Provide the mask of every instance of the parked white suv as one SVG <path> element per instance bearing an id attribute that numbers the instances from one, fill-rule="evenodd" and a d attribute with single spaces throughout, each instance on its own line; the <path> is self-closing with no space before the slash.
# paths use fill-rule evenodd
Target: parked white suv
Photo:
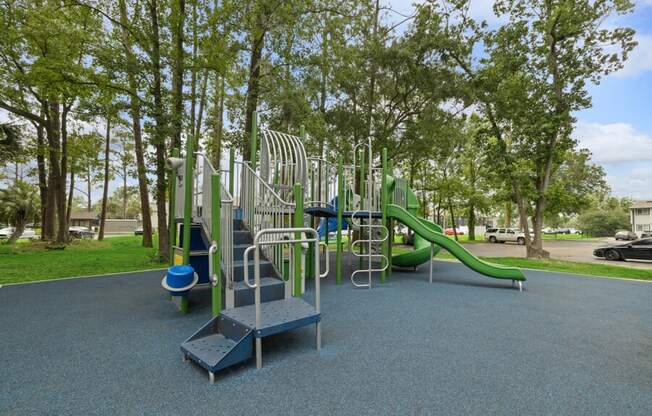
<path id="1" fill-rule="evenodd" d="M 524 234 L 521 230 L 514 228 L 494 228 L 492 229 L 488 229 L 485 233 L 485 238 L 488 242 L 493 243 L 497 243 L 514 242 L 520 245 L 525 245 L 525 238 Z"/>

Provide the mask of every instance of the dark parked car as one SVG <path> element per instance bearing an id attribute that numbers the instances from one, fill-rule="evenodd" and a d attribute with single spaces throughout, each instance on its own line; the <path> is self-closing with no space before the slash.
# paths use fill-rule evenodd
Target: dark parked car
<path id="1" fill-rule="evenodd" d="M 83 227 L 69 227 L 69 236 L 74 239 L 93 239 L 95 234 L 94 232 Z"/>
<path id="2" fill-rule="evenodd" d="M 646 231 L 641 234 L 641 238 L 652 238 L 652 231 Z"/>
<path id="3" fill-rule="evenodd" d="M 615 235 L 615 240 L 631 241 L 634 240 L 638 239 L 638 237 L 635 232 L 629 231 L 618 231 Z"/>
<path id="4" fill-rule="evenodd" d="M 614 261 L 630 259 L 637 260 L 652 260 L 652 238 L 646 238 L 623 244 L 615 244 L 596 248 L 593 253 L 595 257 L 604 257 L 605 259 Z"/>

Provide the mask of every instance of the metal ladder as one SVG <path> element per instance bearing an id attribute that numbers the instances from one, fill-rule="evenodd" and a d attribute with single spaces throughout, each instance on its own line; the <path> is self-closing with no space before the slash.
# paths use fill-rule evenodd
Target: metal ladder
<path id="1" fill-rule="evenodd" d="M 367 269 L 363 269 L 355 270 L 351 275 L 351 282 L 356 287 L 367 288 L 371 289 L 372 272 L 381 272 L 387 270 L 389 263 L 387 256 L 380 254 L 372 254 L 372 248 L 375 243 L 382 244 L 388 239 L 389 233 L 387 228 L 381 224 L 372 224 L 371 212 L 369 210 L 369 224 L 363 224 L 361 216 L 359 223 L 354 222 L 360 210 L 353 212 L 351 220 L 352 225 L 360 230 L 367 229 L 367 239 L 359 239 L 355 241 L 350 245 L 350 249 L 353 255 L 360 258 L 368 258 L 368 265 Z M 355 277 L 359 274 L 368 273 L 368 279 L 367 283 L 357 283 Z M 354 250 L 354 246 L 363 244 L 367 242 L 367 253 L 358 253 Z M 378 268 L 373 268 L 372 263 L 372 259 L 380 259 L 382 267 Z M 373 230 L 381 230 L 381 236 L 384 232 L 383 238 L 373 238 Z"/>

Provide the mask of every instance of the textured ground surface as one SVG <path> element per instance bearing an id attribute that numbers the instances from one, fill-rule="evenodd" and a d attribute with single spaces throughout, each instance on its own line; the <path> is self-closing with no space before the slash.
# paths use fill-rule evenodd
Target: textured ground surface
<path id="1" fill-rule="evenodd" d="M 509 289 L 510 283 L 484 278 L 456 263 L 436 262 L 435 284 L 427 284 L 427 266 L 416 273 L 394 273 L 391 281 L 372 290 L 354 289 L 348 280 L 338 287 L 329 279 L 323 283 L 323 349 L 319 354 L 314 348 L 313 326 L 264 340 L 264 367 L 257 371 L 252 361 L 220 374 L 215 385 L 208 385 L 206 374 L 194 365 L 181 363 L 179 344 L 209 318 L 208 293 L 204 289 L 193 292 L 192 312 L 185 317 L 176 313 L 160 287 L 160 272 L 0 287 L 0 415 L 248 415 L 252 414 L 315 415 L 547 414 L 556 415 L 649 415 L 652 408 L 652 284 L 528 271 L 527 291 L 522 293 Z"/>

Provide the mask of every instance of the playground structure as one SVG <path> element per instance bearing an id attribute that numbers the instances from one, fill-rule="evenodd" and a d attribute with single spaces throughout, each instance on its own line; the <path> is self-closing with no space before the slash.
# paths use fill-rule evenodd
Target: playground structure
<path id="1" fill-rule="evenodd" d="M 255 354 L 257 367 L 262 367 L 262 339 L 268 336 L 314 324 L 317 350 L 321 344 L 320 279 L 329 275 L 328 246 L 330 227 L 335 225 L 336 241 L 335 282 L 341 284 L 344 246 L 343 231 L 347 232 L 347 249 L 359 260 L 357 269 L 349 276 L 353 286 L 371 289 L 374 274 L 379 272 L 381 285 L 386 280 L 394 267 L 415 267 L 426 262 L 430 263 L 430 283 L 433 275 L 432 258 L 442 247 L 470 268 L 489 277 L 510 280 L 520 291 L 525 277 L 519 269 L 490 264 L 475 257 L 462 246 L 444 235 L 438 225 L 417 215 L 419 202 L 403 178 L 396 178 L 387 161 L 387 152 L 384 148 L 380 158 L 374 158 L 371 139 L 354 147 L 351 165 L 345 165 L 340 154 L 336 164 L 321 158 L 308 157 L 303 144 L 307 136 L 302 127 L 299 136 L 262 129 L 259 134 L 255 113 L 251 141 L 251 161 L 236 161 L 234 149 L 230 149 L 228 169 L 215 170 L 207 156 L 194 150 L 192 140 L 188 140 L 184 159 L 175 150 L 167 165 L 174 172 L 170 195 L 170 233 L 172 266 L 162 282 L 183 313 L 189 309 L 188 293 L 196 285 L 211 285 L 212 318 L 181 345 L 184 360 L 191 360 L 207 370 L 211 384 L 217 371 L 246 360 Z M 393 221 L 400 221 L 415 232 L 414 251 L 392 255 Z M 314 299 L 311 304 L 303 298 L 306 279 L 314 279 Z M 322 273 L 321 260 L 324 254 L 326 267 Z M 358 239 L 353 240 L 352 231 L 358 232 Z M 174 265 L 192 266 L 182 270 Z"/>

